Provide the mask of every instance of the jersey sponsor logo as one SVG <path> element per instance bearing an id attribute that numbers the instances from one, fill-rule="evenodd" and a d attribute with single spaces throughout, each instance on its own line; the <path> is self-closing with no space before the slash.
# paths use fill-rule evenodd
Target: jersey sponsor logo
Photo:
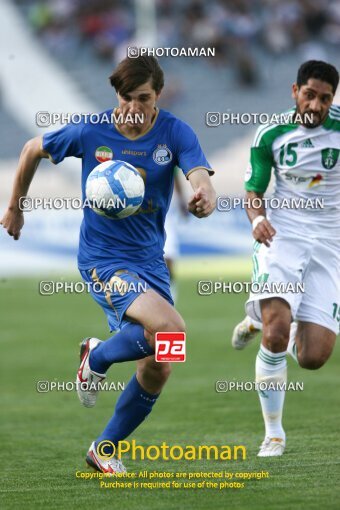
<path id="1" fill-rule="evenodd" d="M 113 158 L 113 152 L 109 147 L 105 146 L 101 146 L 97 148 L 95 152 L 95 157 L 100 163 L 114 159 Z"/>
<path id="2" fill-rule="evenodd" d="M 317 174 L 313 176 L 304 177 L 300 176 L 292 175 L 288 173 L 287 172 L 284 176 L 285 180 L 289 182 L 290 184 L 294 184 L 297 188 L 303 190 L 303 189 L 307 189 L 324 183 L 325 182 L 323 177 L 321 174 Z"/>
<path id="3" fill-rule="evenodd" d="M 323 179 L 323 176 L 320 174 L 316 174 L 318 175 L 314 176 L 308 186 L 310 188 L 320 184 Z"/>
<path id="4" fill-rule="evenodd" d="M 322 157 L 322 163 L 325 169 L 332 169 L 336 164 L 338 160 L 340 150 L 335 148 L 326 148 L 321 151 Z"/>
<path id="5" fill-rule="evenodd" d="M 186 356 L 186 343 L 185 345 L 186 336 L 184 332 L 157 332 L 155 338 L 155 358 L 157 362 L 185 362 Z"/>
<path id="6" fill-rule="evenodd" d="M 157 165 L 165 165 L 172 161 L 172 153 L 165 143 L 164 145 L 158 145 L 156 149 L 154 150 L 153 155 L 153 159 Z"/>

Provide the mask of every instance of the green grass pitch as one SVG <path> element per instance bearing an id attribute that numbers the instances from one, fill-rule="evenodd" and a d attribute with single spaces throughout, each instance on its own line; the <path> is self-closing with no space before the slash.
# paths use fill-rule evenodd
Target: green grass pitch
<path id="1" fill-rule="evenodd" d="M 38 295 L 38 279 L 10 279 L 0 281 L 1 333 L 1 436 L 2 446 L 1 509 L 75 509 L 79 508 L 126 509 L 261 509 L 339 509 L 340 439 L 339 373 L 340 351 L 338 346 L 326 366 L 315 372 L 304 371 L 289 360 L 289 380 L 304 382 L 304 391 L 287 393 L 284 421 L 287 437 L 287 451 L 281 459 L 257 459 L 256 454 L 263 437 L 263 427 L 257 394 L 252 392 L 215 393 L 216 380 L 252 381 L 254 377 L 254 363 L 258 341 L 241 353 L 231 349 L 230 338 L 233 327 L 243 316 L 245 294 L 201 296 L 197 294 L 197 275 L 205 279 L 212 273 L 208 263 L 193 265 L 190 273 L 190 264 L 179 266 L 179 293 L 178 308 L 187 322 L 187 363 L 174 365 L 172 375 L 163 394 L 151 415 L 132 437 L 143 445 L 167 443 L 172 444 L 244 444 L 247 449 L 248 460 L 235 462 L 207 461 L 124 461 L 129 470 L 137 472 L 146 469 L 150 471 L 270 471 L 269 479 L 247 482 L 244 489 L 204 490 L 128 490 L 100 489 L 98 480 L 84 481 L 75 478 L 75 471 L 87 471 L 84 459 L 88 447 L 111 415 L 118 393 L 102 392 L 95 409 L 82 409 L 74 392 L 36 393 L 37 380 L 74 381 L 78 363 L 79 341 L 86 336 L 108 337 L 104 314 L 88 295 L 60 294 L 46 297 Z M 214 278 L 231 276 L 244 280 L 248 264 L 231 265 L 226 261 L 212 264 Z M 127 382 L 134 371 L 134 362 L 111 367 L 108 380 Z"/>

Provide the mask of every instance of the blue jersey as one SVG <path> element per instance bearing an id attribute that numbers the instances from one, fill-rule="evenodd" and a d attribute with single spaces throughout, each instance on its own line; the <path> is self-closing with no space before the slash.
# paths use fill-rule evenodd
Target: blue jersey
<path id="1" fill-rule="evenodd" d="M 84 207 L 84 215 L 81 227 L 78 257 L 79 269 L 88 269 L 109 264 L 113 262 L 130 262 L 136 265 L 142 265 L 163 257 L 163 249 L 165 240 L 164 221 L 172 197 L 174 177 L 174 166 L 179 166 L 186 176 L 198 167 L 203 167 L 212 173 L 196 136 L 190 126 L 166 111 L 158 110 L 149 131 L 134 138 L 128 138 L 119 131 L 116 125 L 108 122 L 70 124 L 57 131 L 45 134 L 43 138 L 43 149 L 49 153 L 54 163 L 60 163 L 65 157 L 72 156 L 82 158 L 82 193 L 85 200 L 85 188 L 88 175 L 99 163 L 108 160 L 124 160 L 139 169 L 145 181 L 145 193 L 144 200 L 139 210 L 131 216 L 120 220 L 114 220 L 98 215 L 88 207 Z M 99 115 L 107 118 L 113 113 L 109 110 Z"/>

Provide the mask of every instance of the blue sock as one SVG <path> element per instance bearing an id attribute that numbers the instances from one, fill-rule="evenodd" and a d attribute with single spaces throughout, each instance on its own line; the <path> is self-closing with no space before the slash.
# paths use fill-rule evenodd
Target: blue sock
<path id="1" fill-rule="evenodd" d="M 95 442 L 96 446 L 103 440 L 108 440 L 117 445 L 118 441 L 125 439 L 128 436 L 141 424 L 151 411 L 159 395 L 160 394 L 151 394 L 145 391 L 138 382 L 135 373 L 120 396 L 116 405 L 114 414 L 110 420 L 102 433 Z"/>
<path id="2" fill-rule="evenodd" d="M 154 354 L 154 350 L 148 343 L 144 336 L 144 328 L 138 324 L 128 324 L 119 332 L 104 342 L 100 344 L 91 352 L 89 362 L 91 370 L 103 375 L 112 364 L 127 361 L 131 361 L 141 359 Z"/>

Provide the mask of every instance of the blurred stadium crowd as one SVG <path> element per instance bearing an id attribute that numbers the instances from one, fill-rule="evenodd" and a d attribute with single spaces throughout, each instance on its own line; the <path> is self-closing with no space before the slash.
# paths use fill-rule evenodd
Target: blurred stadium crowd
<path id="1" fill-rule="evenodd" d="M 239 81 L 251 85 L 257 81 L 257 71 L 254 59 L 250 57 L 250 49 L 256 45 L 265 52 L 278 56 L 295 50 L 299 46 L 313 42 L 314 46 L 318 44 L 340 45 L 340 0 L 258 0 L 190 0 L 186 1 L 174 0 L 156 0 L 156 7 L 158 38 L 157 45 L 163 47 L 216 47 L 216 58 L 209 61 L 213 66 L 220 65 L 232 67 L 238 71 Z M 134 0 L 16 0 L 28 19 L 33 30 L 53 53 L 61 55 L 76 52 L 80 45 L 88 44 L 99 58 L 114 61 L 119 53 L 119 48 L 128 46 L 133 40 L 135 29 Z"/>

